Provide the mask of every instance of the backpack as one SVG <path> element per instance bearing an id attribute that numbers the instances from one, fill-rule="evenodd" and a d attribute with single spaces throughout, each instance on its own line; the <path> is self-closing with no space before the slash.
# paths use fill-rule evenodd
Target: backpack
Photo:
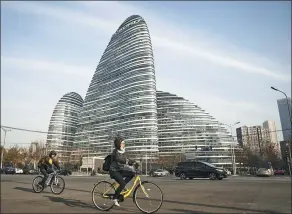
<path id="1" fill-rule="evenodd" d="M 102 168 L 103 171 L 108 172 L 110 168 L 111 160 L 111 155 L 109 155 L 105 157 L 104 162 Z"/>
<path id="2" fill-rule="evenodd" d="M 45 157 L 42 157 L 38 162 L 37 167 L 40 168 L 43 163 Z"/>

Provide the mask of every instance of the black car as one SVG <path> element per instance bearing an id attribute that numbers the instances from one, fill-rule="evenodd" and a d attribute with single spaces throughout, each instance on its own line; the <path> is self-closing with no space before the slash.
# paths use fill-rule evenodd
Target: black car
<path id="1" fill-rule="evenodd" d="M 11 167 L 6 167 L 3 169 L 5 174 L 15 174 L 16 172 L 15 168 Z"/>
<path id="2" fill-rule="evenodd" d="M 70 170 L 64 169 L 62 170 L 61 170 L 59 174 L 62 175 L 66 176 L 71 175 L 72 175 L 72 172 Z"/>
<path id="3" fill-rule="evenodd" d="M 222 179 L 227 177 L 227 172 L 224 170 L 206 162 L 200 161 L 186 161 L 184 162 L 180 162 L 175 169 L 175 176 L 180 178 L 183 179 L 190 178 L 188 179 L 199 178 L 209 178 L 212 180 L 219 179 L 217 180 L 222 180 Z"/>

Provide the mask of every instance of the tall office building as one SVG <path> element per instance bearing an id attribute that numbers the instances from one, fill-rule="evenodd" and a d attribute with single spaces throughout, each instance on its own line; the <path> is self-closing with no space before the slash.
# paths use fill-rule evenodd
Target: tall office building
<path id="1" fill-rule="evenodd" d="M 162 156 L 172 156 L 174 157 L 179 154 L 184 153 L 188 159 L 195 159 L 209 162 L 216 165 L 223 166 L 231 165 L 231 157 L 230 146 L 232 142 L 232 138 L 225 128 L 207 112 L 196 105 L 183 98 L 167 92 L 157 91 L 158 125 L 159 153 Z"/>
<path id="2" fill-rule="evenodd" d="M 291 125 L 290 118 L 289 112 L 292 113 L 291 102 L 291 98 L 285 99 L 287 98 L 285 98 L 277 100 L 278 107 L 280 119 L 282 129 L 283 137 L 284 140 L 288 140 L 291 139 L 292 134 L 292 129 Z"/>
<path id="3" fill-rule="evenodd" d="M 151 41 L 147 25 L 143 18 L 137 15 L 133 15 L 125 20 L 114 34 L 111 39 L 102 56 L 94 74 L 86 95 L 80 116 L 80 120 L 76 137 L 76 145 L 82 152 L 90 156 L 104 156 L 110 153 L 113 148 L 113 137 L 119 134 L 123 136 L 126 140 L 127 153 L 141 159 L 147 159 L 155 158 L 158 152 L 157 117 L 156 90 L 156 85 L 154 63 Z"/>
<path id="4" fill-rule="evenodd" d="M 280 158 L 280 153 L 281 153 L 279 141 L 278 142 L 277 130 L 276 126 L 275 121 L 272 121 L 268 120 L 263 123 L 263 128 L 267 130 L 269 133 L 270 141 L 279 156 Z"/>
<path id="5" fill-rule="evenodd" d="M 82 97 L 78 94 L 74 92 L 71 92 L 66 94 L 60 99 L 55 108 L 51 117 L 47 137 L 47 151 L 54 150 L 58 153 L 59 160 L 62 162 L 65 162 L 69 160 L 71 153 L 76 130 L 77 130 L 78 117 L 83 103 Z"/>

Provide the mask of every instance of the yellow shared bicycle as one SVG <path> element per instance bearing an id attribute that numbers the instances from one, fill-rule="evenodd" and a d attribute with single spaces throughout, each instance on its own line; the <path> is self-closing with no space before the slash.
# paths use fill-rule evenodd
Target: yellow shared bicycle
<path id="1" fill-rule="evenodd" d="M 138 209 L 144 213 L 154 213 L 160 209 L 162 205 L 163 201 L 163 194 L 160 188 L 155 184 L 151 182 L 147 181 L 142 181 L 140 175 L 136 174 L 134 181 L 130 189 L 125 189 L 121 193 L 119 199 L 120 202 L 123 202 L 125 198 L 129 197 L 133 191 L 133 202 L 137 205 Z M 116 182 L 109 182 L 113 180 L 111 179 L 107 180 L 103 180 L 94 185 L 92 192 L 92 200 L 94 204 L 99 210 L 103 211 L 107 211 L 111 209 L 114 205 L 113 198 L 116 188 L 120 185 Z"/>

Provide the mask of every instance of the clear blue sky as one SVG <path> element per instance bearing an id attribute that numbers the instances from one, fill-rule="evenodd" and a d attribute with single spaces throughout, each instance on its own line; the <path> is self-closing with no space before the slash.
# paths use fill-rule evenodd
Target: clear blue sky
<path id="1" fill-rule="evenodd" d="M 165 2 L 100 2 L 1 2 L 1 46 L 2 124 L 46 131 L 53 109 L 60 98 L 67 92 L 74 91 L 84 97 L 99 60 L 111 36 L 118 27 L 129 15 L 138 14 L 145 18 L 152 38 L 156 68 L 157 89 L 171 92 L 184 97 L 197 104 L 224 123 L 231 123 L 238 121 L 245 125 L 259 125 L 265 120 L 275 120 L 279 130 L 280 126 L 276 100 L 282 95 L 269 89 L 272 84 L 291 95 L 291 6 L 289 2 L 230 2 L 177 1 Z M 37 135 L 12 131 L 6 141 L 12 143 L 18 142 L 27 143 L 35 139 L 45 139 L 45 135 Z"/>

